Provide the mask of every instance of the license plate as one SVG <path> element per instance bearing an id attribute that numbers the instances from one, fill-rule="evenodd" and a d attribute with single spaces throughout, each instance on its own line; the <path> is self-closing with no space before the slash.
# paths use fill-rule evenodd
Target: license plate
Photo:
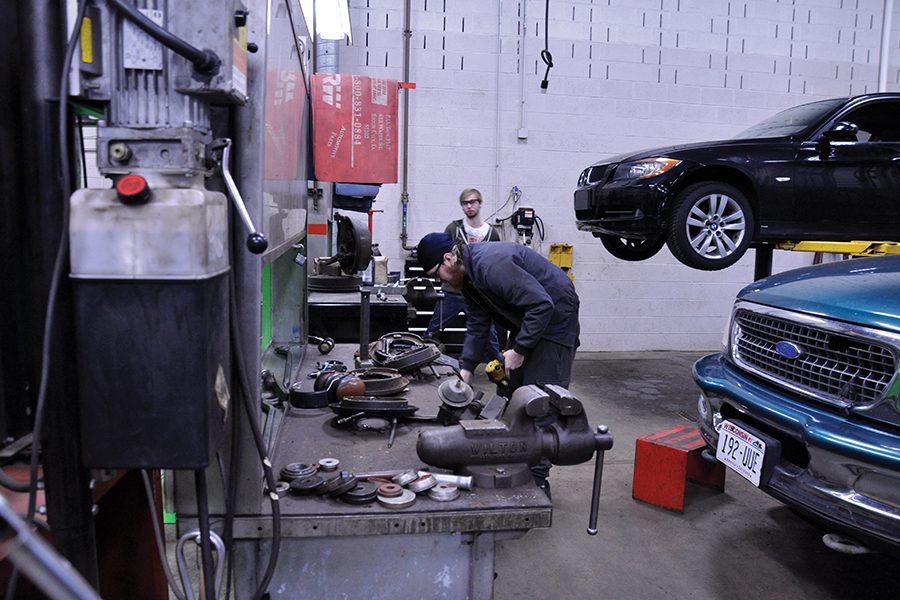
<path id="1" fill-rule="evenodd" d="M 716 458 L 737 473 L 759 488 L 766 451 L 766 442 L 752 433 L 730 421 L 724 420 L 719 433 L 718 445 L 716 451 Z"/>

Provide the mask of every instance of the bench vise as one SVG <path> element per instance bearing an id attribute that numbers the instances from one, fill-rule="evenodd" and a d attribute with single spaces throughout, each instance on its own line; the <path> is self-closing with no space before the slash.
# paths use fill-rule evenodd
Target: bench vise
<path id="1" fill-rule="evenodd" d="M 589 425 L 582 403 L 564 388 L 554 385 L 529 385 L 516 389 L 500 419 L 462 420 L 458 425 L 421 432 L 417 442 L 417 454 L 425 463 L 473 476 L 477 487 L 506 488 L 523 485 L 532 481 L 530 467 L 542 463 L 545 459 L 556 465 L 572 465 L 587 462 L 596 453 L 589 534 L 596 534 L 596 514 L 602 476 L 604 452 L 612 447 L 613 439 L 605 425 L 593 430 Z"/>

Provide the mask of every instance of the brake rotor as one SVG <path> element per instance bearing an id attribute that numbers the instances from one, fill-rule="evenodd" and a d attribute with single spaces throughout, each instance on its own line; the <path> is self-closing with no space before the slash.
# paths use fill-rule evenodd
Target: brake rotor
<path id="1" fill-rule="evenodd" d="M 418 493 L 426 491 L 436 486 L 437 482 L 433 475 L 427 474 L 419 477 L 415 480 L 407 484 L 407 488 L 414 493 Z"/>
<path id="2" fill-rule="evenodd" d="M 358 505 L 367 504 L 375 502 L 378 492 L 378 486 L 373 483 L 363 481 L 357 483 L 353 488 L 341 495 L 341 499 L 350 504 L 354 504 Z"/>
<path id="3" fill-rule="evenodd" d="M 336 498 L 355 488 L 359 483 L 358 479 L 354 476 L 348 474 L 345 478 L 343 475 L 339 478 L 340 482 L 327 493 L 330 497 Z"/>
<path id="4" fill-rule="evenodd" d="M 328 494 L 334 490 L 341 484 L 344 479 L 341 473 L 331 478 L 325 480 L 325 482 L 314 490 L 316 494 L 323 495 Z"/>
<path id="5" fill-rule="evenodd" d="M 440 502 L 446 502 L 455 500 L 461 495 L 456 485 L 444 483 L 439 483 L 428 491 L 428 494 L 431 499 Z"/>
<path id="6" fill-rule="evenodd" d="M 377 487 L 377 493 L 382 496 L 390 498 L 399 496 L 402 494 L 403 488 L 399 485 L 395 483 L 383 483 Z"/>
<path id="7" fill-rule="evenodd" d="M 335 220 L 337 224 L 337 258 L 342 270 L 346 275 L 353 275 L 367 268 L 372 258 L 372 249 L 371 236 L 367 228 L 356 224 L 351 218 L 335 213 Z"/>
<path id="8" fill-rule="evenodd" d="M 313 493 L 321 487 L 327 482 L 321 475 L 313 475 L 308 477 L 293 480 L 290 484 L 290 492 L 297 495 L 304 495 Z"/>
<path id="9" fill-rule="evenodd" d="M 408 386 L 410 382 L 406 377 L 402 376 L 398 370 L 392 368 L 376 367 L 352 371 L 350 374 L 359 378 L 365 383 L 365 394 L 371 396 L 386 396 L 398 394 L 404 391 Z"/>
<path id="10" fill-rule="evenodd" d="M 317 470 L 317 466 L 296 462 L 294 463 L 290 463 L 281 469 L 280 474 L 281 479 L 290 482 L 294 480 L 311 476 L 315 474 Z"/>
<path id="11" fill-rule="evenodd" d="M 403 490 L 399 496 L 391 497 L 380 495 L 377 496 L 378 502 L 387 508 L 396 509 L 403 509 L 412 506 L 416 500 L 416 494 L 408 490 Z"/>

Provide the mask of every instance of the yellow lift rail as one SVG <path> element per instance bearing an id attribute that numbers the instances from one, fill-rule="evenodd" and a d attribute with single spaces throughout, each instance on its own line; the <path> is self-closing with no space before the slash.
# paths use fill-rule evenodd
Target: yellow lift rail
<path id="1" fill-rule="evenodd" d="M 785 242 L 774 245 L 776 248 L 784 250 L 828 253 L 849 254 L 855 256 L 872 256 L 892 254 L 900 254 L 900 243 L 892 242 L 855 241 L 845 242 L 834 242 L 803 241 L 799 242 Z"/>

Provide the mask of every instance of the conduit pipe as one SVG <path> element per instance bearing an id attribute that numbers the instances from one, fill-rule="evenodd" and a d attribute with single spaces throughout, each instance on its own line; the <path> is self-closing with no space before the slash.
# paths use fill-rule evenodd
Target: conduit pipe
<path id="1" fill-rule="evenodd" d="M 887 91 L 887 79 L 889 62 L 891 30 L 894 4 L 893 0 L 884 0 L 883 19 L 880 53 L 879 66 L 878 91 L 881 92 Z"/>
<path id="2" fill-rule="evenodd" d="M 496 66 L 495 99 L 495 160 L 494 183 L 494 201 L 499 204 L 500 195 L 501 146 L 501 95 L 502 41 L 502 2 L 497 2 L 497 53 Z"/>
<path id="3" fill-rule="evenodd" d="M 409 113 L 409 101 L 410 87 L 403 87 L 403 113 L 401 155 L 402 178 L 401 183 L 402 225 L 400 237 L 403 250 L 412 250 L 416 247 L 408 245 L 408 211 L 409 207 L 408 178 L 409 161 L 408 157 Z M 410 64 L 411 18 L 411 0 L 405 0 L 404 7 L 404 26 L 403 35 L 404 39 L 403 50 L 403 83 L 409 83 Z"/>

